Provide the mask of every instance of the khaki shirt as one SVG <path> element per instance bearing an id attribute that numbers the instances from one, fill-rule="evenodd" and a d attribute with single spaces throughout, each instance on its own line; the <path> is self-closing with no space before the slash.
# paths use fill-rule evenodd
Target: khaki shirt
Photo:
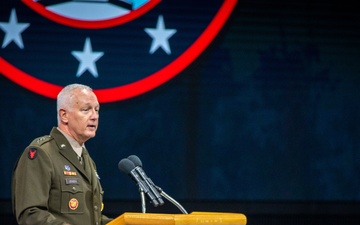
<path id="1" fill-rule="evenodd" d="M 67 140 L 61 132 L 57 128 L 53 128 L 50 135 L 41 137 L 34 140 L 24 151 L 17 162 L 13 171 L 12 186 L 12 194 L 13 210 L 19 224 L 30 225 L 34 224 L 39 225 L 71 224 L 72 225 L 104 225 L 112 220 L 101 214 L 103 206 L 103 191 L 96 171 L 96 167 L 94 161 L 90 157 L 86 149 L 83 150 L 84 166 L 80 164 L 76 154 Z"/>

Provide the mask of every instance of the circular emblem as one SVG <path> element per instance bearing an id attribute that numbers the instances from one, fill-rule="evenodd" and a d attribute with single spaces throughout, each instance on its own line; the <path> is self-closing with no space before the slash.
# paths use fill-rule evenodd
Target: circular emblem
<path id="1" fill-rule="evenodd" d="M 72 210 L 76 210 L 78 207 L 79 203 L 77 199 L 76 198 L 72 198 L 71 200 L 70 198 L 69 204 L 69 208 Z"/>
<path id="2" fill-rule="evenodd" d="M 111 0 L 107 1 L 99 0 L 84 1 L 74 0 L 21 0 L 22 4 L 12 0 L 2 0 L 4 7 L 0 7 L 0 33 L 4 33 L 4 38 L 0 42 L 0 73 L 22 87 L 41 95 L 51 98 L 56 98 L 63 86 L 72 83 L 81 83 L 91 86 L 101 103 L 119 101 L 135 97 L 148 92 L 164 84 L 176 76 L 193 62 L 210 44 L 221 30 L 231 14 L 238 0 L 195 1 L 190 0 L 174 1 L 148 0 Z M 187 23 L 195 17 L 194 23 Z"/>

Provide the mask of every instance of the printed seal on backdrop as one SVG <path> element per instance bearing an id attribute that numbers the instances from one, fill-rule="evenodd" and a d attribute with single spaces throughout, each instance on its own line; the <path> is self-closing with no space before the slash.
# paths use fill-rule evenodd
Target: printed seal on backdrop
<path id="1" fill-rule="evenodd" d="M 84 83 L 92 86 L 100 102 L 113 102 L 131 98 L 145 93 L 165 83 L 177 75 L 188 66 L 205 50 L 222 28 L 237 4 L 237 0 L 223 0 L 198 2 L 184 1 L 138 0 L 95 0 L 91 1 L 75 0 L 68 1 L 60 0 L 24 0 L 20 3 L 9 0 L 5 0 L 6 4 L 0 11 L 0 28 L 3 32 L 0 60 L 0 73 L 17 84 L 31 91 L 49 98 L 55 98 L 63 86 L 69 83 Z M 199 20 L 192 21 L 195 16 L 202 16 Z M 205 4 L 207 9 L 201 9 Z M 178 3 L 182 7 L 175 7 Z"/>

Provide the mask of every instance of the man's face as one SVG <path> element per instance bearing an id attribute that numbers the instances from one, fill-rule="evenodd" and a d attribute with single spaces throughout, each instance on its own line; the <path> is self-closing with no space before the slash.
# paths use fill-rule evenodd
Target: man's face
<path id="1" fill-rule="evenodd" d="M 66 110 L 66 114 L 68 131 L 72 137 L 76 140 L 81 144 L 85 142 L 89 139 L 95 136 L 98 127 L 99 113 L 99 103 L 96 96 L 93 92 L 83 89 L 81 90 L 79 89 L 74 91 L 74 98 L 72 103 L 69 107 L 70 110 Z"/>

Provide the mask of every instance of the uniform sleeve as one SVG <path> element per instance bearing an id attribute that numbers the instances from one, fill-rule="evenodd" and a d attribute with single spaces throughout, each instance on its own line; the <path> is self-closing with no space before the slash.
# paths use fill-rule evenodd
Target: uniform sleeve
<path id="1" fill-rule="evenodd" d="M 19 160 L 14 170 L 13 177 L 13 189 L 12 187 L 13 195 L 14 213 L 16 217 L 17 221 L 20 225 L 60 225 L 67 224 L 62 221 L 58 221 L 48 210 L 48 202 L 52 179 L 54 171 L 52 163 L 47 153 L 39 147 L 27 147 L 19 159 Z"/>
<path id="2" fill-rule="evenodd" d="M 112 218 L 108 218 L 107 216 L 103 215 L 102 216 L 102 225 L 105 225 L 113 220 Z"/>

